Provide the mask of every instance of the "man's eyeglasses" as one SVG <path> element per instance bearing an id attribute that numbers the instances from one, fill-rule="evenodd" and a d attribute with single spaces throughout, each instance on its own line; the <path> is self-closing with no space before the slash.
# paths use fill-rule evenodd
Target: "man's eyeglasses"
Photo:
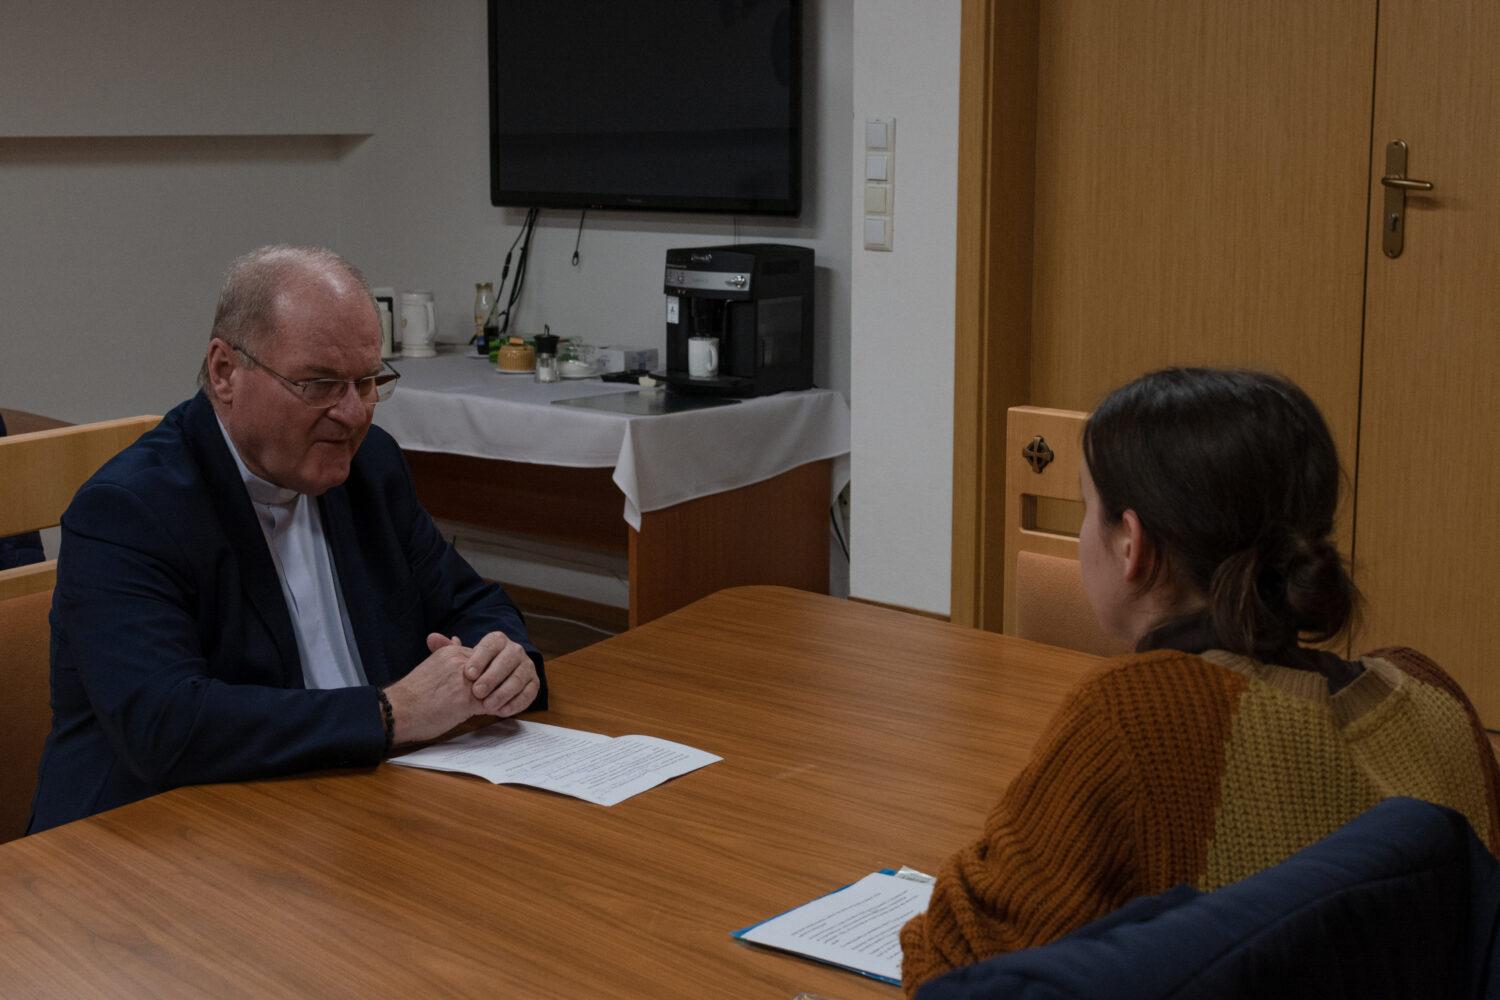
<path id="1" fill-rule="evenodd" d="M 357 396 L 366 403 L 384 401 L 391 397 L 400 374 L 382 361 L 382 371 L 377 374 L 356 379 L 337 379 L 323 378 L 296 380 L 287 377 L 276 371 L 241 347 L 233 347 L 235 351 L 282 382 L 307 405 L 321 409 L 331 409 L 343 398 L 349 386 L 353 386 Z"/>

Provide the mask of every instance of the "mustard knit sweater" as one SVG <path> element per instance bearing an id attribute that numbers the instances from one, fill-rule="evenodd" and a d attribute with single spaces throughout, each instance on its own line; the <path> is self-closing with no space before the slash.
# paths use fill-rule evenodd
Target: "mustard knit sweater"
<path id="1" fill-rule="evenodd" d="M 1184 882 L 1209 891 L 1272 865 L 1331 832 L 1386 796 L 1412 796 L 1460 810 L 1493 853 L 1500 844 L 1500 773 L 1485 732 L 1461 688 L 1434 663 L 1410 649 L 1391 649 L 1366 656 L 1363 673 L 1331 696 L 1322 673 L 1268 665 L 1216 650 L 1196 655 L 1165 649 L 1112 660 L 1073 693 L 989 818 L 981 839 L 949 860 L 937 879 L 929 909 L 902 928 L 903 985 L 908 994 L 937 974 L 990 956 L 1055 940 L 1133 899 Z"/>

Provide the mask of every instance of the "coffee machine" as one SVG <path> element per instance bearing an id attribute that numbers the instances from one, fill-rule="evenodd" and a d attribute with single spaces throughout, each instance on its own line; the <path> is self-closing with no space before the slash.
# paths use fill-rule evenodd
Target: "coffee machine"
<path id="1" fill-rule="evenodd" d="M 745 244 L 670 250 L 666 251 L 667 381 L 678 392 L 748 397 L 813 387 L 814 255 L 810 248 L 773 244 Z M 706 363 L 711 349 L 714 366 Z"/>

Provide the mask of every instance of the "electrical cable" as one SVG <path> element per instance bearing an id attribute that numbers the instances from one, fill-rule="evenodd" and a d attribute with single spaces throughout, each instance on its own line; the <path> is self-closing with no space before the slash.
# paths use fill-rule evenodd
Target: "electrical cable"
<path id="1" fill-rule="evenodd" d="M 612 637 L 621 633 L 573 619 L 555 615 L 532 612 L 526 612 L 524 616 L 528 619 L 540 619 L 573 625 L 591 631 Z"/>
<path id="2" fill-rule="evenodd" d="M 499 326 L 504 316 L 508 313 L 511 300 L 515 297 L 514 283 L 508 295 L 504 286 L 504 278 L 511 269 L 512 258 L 518 245 L 523 245 L 528 232 L 534 209 L 528 209 L 516 237 L 507 253 L 505 264 L 502 271 L 502 284 L 496 296 L 496 300 L 493 310 L 493 325 Z M 521 273 L 518 269 L 515 278 L 520 279 Z M 523 259 L 525 251 L 523 246 L 522 253 Z"/>
<path id="3" fill-rule="evenodd" d="M 847 562 L 851 559 L 848 545 L 843 537 L 834 508 L 830 507 L 830 518 L 834 533 L 845 556 Z"/>
<path id="4" fill-rule="evenodd" d="M 495 299 L 484 321 L 485 326 L 496 325 L 504 296 L 505 283 L 509 274 L 512 262 L 512 257 L 517 245 L 526 231 L 526 225 L 524 221 L 505 256 L 500 277 L 495 293 Z M 529 210 L 527 218 L 531 217 Z"/>
<path id="5" fill-rule="evenodd" d="M 580 215 L 580 218 L 575 245 L 571 260 L 572 266 L 576 268 L 580 265 L 580 255 L 579 250 L 584 222 L 587 213 L 587 209 L 583 209 Z"/>
<path id="6" fill-rule="evenodd" d="M 524 283 L 525 275 L 531 244 L 540 210 L 534 207 L 528 211 L 516 241 L 520 247 L 519 256 L 516 261 L 516 272 L 504 310 L 496 314 L 501 335 L 508 331 L 513 309 L 520 297 Z M 497 292 L 497 306 L 501 296 Z"/>

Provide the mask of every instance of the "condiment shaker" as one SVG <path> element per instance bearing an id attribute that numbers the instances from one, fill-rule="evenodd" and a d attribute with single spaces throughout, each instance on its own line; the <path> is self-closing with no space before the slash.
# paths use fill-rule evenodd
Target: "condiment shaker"
<path id="1" fill-rule="evenodd" d="M 542 383 L 550 383 L 559 381 L 559 374 L 557 352 L 559 337 L 548 333 L 535 336 L 536 362 L 536 381 Z"/>

